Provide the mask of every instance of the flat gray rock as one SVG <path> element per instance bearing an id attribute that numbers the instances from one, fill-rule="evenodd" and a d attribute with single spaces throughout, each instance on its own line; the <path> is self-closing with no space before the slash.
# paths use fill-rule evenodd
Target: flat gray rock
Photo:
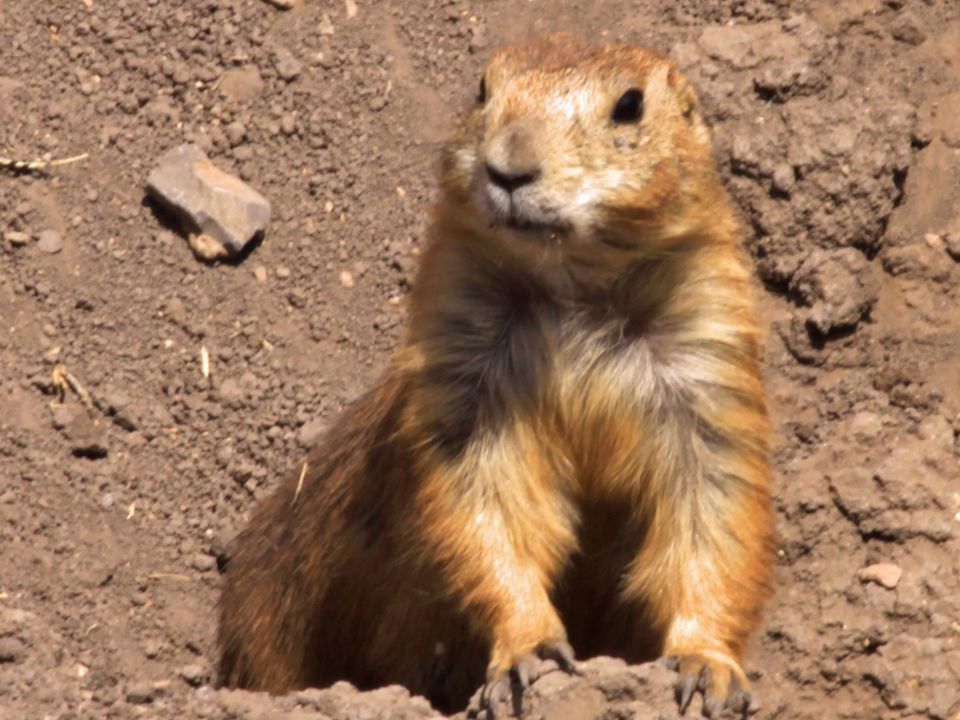
<path id="1" fill-rule="evenodd" d="M 271 205 L 261 194 L 239 179 L 222 171 L 214 165 L 196 144 L 184 144 L 168 152 L 150 174 L 147 181 L 147 191 L 186 224 L 191 232 L 191 248 L 205 259 L 236 255 L 259 233 L 264 231 L 271 217 Z"/>
<path id="2" fill-rule="evenodd" d="M 38 237 L 37 247 L 42 251 L 51 254 L 57 253 L 61 251 L 63 247 L 63 240 L 60 234 L 52 230 L 43 230 Z"/>

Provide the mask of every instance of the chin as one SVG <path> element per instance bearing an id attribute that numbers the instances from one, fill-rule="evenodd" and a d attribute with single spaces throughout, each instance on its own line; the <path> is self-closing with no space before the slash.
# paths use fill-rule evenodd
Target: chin
<path id="1" fill-rule="evenodd" d="M 569 226 L 556 223 L 535 221 L 530 219 L 514 217 L 510 218 L 491 218 L 489 226 L 493 233 L 504 241 L 517 248 L 539 250 L 545 248 L 559 248 L 568 244 L 573 240 L 573 232 Z"/>
<path id="2" fill-rule="evenodd" d="M 512 217 L 498 222 L 503 229 L 519 234 L 537 238 L 563 239 L 571 234 L 570 226 L 562 223 L 554 222 L 548 222 L 519 217 Z"/>

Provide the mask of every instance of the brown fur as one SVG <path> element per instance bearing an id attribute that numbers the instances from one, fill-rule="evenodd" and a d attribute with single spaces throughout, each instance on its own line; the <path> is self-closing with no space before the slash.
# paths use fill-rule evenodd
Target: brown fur
<path id="1" fill-rule="evenodd" d="M 621 46 L 593 49 L 556 36 L 497 54 L 486 73 L 489 100 L 469 113 L 445 153 L 441 198 L 411 304 L 409 336 L 379 385 L 347 411 L 305 465 L 264 502 L 238 540 L 225 576 L 219 635 L 224 683 L 278 693 L 346 678 L 364 688 L 400 682 L 444 709 L 461 708 L 481 682 L 497 683 L 530 654 L 572 643 L 579 656 L 610 653 L 635 662 L 665 654 L 677 656 L 686 678 L 704 676 L 706 700 L 713 710 L 748 685 L 739 662 L 769 587 L 773 552 L 765 403 L 758 370 L 759 334 L 750 299 L 752 288 L 729 201 L 721 185 L 693 91 L 670 61 L 649 51 Z M 542 168 L 537 180 L 510 200 L 539 225 L 532 231 L 512 230 L 494 203 L 484 206 L 483 160 Z M 630 86 L 644 89 L 645 114 L 638 124 L 613 125 L 608 117 L 620 94 Z"/>

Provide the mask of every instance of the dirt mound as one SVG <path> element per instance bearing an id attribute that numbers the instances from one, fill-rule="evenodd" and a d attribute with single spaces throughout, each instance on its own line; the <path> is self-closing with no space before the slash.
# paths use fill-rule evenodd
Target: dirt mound
<path id="1" fill-rule="evenodd" d="M 8 2 L 0 4 L 0 157 L 79 159 L 42 173 L 0 171 L 0 713 L 10 718 L 195 717 L 221 718 L 430 718 L 430 708 L 397 687 L 362 694 L 343 686 L 277 698 L 211 688 L 217 569 L 224 542 L 346 403 L 370 383 L 398 340 L 433 187 L 436 151 L 458 108 L 471 100 L 490 49 L 540 31 L 573 28 L 585 36 L 652 45 L 672 54 L 697 83 L 730 190 L 742 209 L 750 247 L 767 290 L 761 302 L 769 327 L 766 378 L 779 439 L 776 452 L 779 559 L 776 594 L 746 661 L 766 718 L 960 718 L 960 314 L 960 9 L 954 1 L 700 0 L 550 4 L 514 0 L 374 3 L 295 0 L 287 11 L 263 0 Z M 144 179 L 162 153 L 186 141 L 198 144 L 218 165 L 241 176 L 271 201 L 274 215 L 263 242 L 240 261 L 209 266 L 196 260 L 170 218 L 145 200 Z M 586 664 L 583 679 L 551 672 L 536 683 L 525 705 L 528 717 L 672 718 L 672 674 L 659 664 L 630 669 L 602 658 Z"/>

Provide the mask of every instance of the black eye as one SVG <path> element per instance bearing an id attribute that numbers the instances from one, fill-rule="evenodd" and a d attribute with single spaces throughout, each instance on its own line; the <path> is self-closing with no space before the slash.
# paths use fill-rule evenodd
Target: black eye
<path id="1" fill-rule="evenodd" d="M 487 96 L 487 91 L 486 86 L 485 77 L 482 77 L 480 83 L 477 98 L 477 103 L 481 104 L 485 103 Z"/>
<path id="2" fill-rule="evenodd" d="M 611 116 L 614 123 L 627 123 L 639 121 L 643 114 L 643 92 L 639 89 L 634 88 L 625 92 L 616 103 Z"/>

